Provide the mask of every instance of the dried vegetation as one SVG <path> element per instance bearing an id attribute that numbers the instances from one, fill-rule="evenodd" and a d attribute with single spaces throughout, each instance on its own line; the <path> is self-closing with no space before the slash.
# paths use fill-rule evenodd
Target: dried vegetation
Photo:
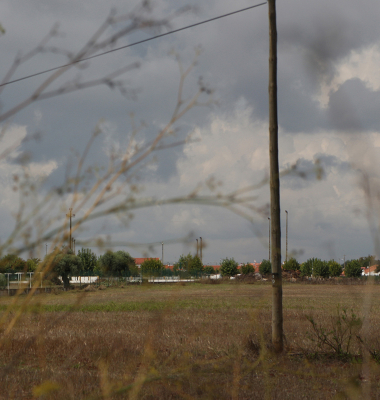
<path id="1" fill-rule="evenodd" d="M 1 303 L 9 311 L 3 311 L 3 333 L 1 342 L 0 373 L 1 398 L 88 399 L 114 399 L 118 398 L 143 399 L 221 399 L 376 398 L 379 392 L 380 367 L 373 357 L 366 359 L 364 346 L 355 337 L 350 345 L 350 354 L 343 357 L 328 349 L 321 349 L 316 341 L 310 340 L 312 326 L 306 317 L 311 315 L 316 324 L 321 324 L 327 329 L 334 324 L 338 302 L 342 307 L 357 309 L 358 317 L 362 317 L 360 310 L 366 295 L 365 286 L 334 286 L 284 285 L 284 318 L 286 337 L 286 353 L 279 357 L 271 353 L 270 340 L 271 313 L 270 308 L 271 284 L 247 285 L 234 282 L 215 285 L 190 284 L 185 286 L 135 286 L 91 292 L 66 292 L 59 294 L 34 295 L 29 308 L 7 334 L 7 327 L 19 310 L 17 305 L 22 299 L 2 298 Z M 379 287 L 374 285 L 371 289 L 374 296 L 369 316 L 370 328 L 365 334 L 365 344 L 375 351 L 380 323 L 379 302 L 376 298 Z M 67 311 L 47 311 L 57 306 L 65 306 Z"/>

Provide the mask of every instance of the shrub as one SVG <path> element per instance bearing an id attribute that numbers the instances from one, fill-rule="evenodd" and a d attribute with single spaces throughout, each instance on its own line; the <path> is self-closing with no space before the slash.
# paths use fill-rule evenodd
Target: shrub
<path id="1" fill-rule="evenodd" d="M 326 325 L 326 323 L 317 323 L 312 316 L 306 316 L 307 320 L 312 324 L 312 332 L 308 332 L 309 339 L 316 343 L 317 346 L 322 350 L 330 349 L 339 355 L 344 356 L 349 354 L 351 345 L 353 340 L 358 334 L 362 326 L 362 321 L 351 309 L 351 313 L 347 313 L 346 309 L 340 310 L 338 305 L 337 315 L 331 318 L 330 324 Z"/>
<path id="2" fill-rule="evenodd" d="M 265 275 L 270 274 L 272 270 L 271 263 L 269 260 L 263 259 L 261 263 L 259 268 L 259 272 L 263 275 Z"/>
<path id="3" fill-rule="evenodd" d="M 238 264 L 233 258 L 229 259 L 230 258 L 226 258 L 222 260 L 220 267 L 220 271 L 223 276 L 235 276 L 238 272 Z"/>
<path id="4" fill-rule="evenodd" d="M 254 273 L 255 271 L 254 267 L 249 263 L 245 263 L 247 264 L 243 264 L 240 269 L 242 274 L 245 274 Z"/>
<path id="5" fill-rule="evenodd" d="M 300 269 L 300 265 L 295 258 L 291 257 L 293 258 L 291 258 L 283 264 L 283 270 L 288 271 L 297 271 Z"/>
<path id="6" fill-rule="evenodd" d="M 358 260 L 353 260 L 346 262 L 345 269 L 345 276 L 350 277 L 360 277 L 362 274 L 362 272 L 360 264 Z"/>
<path id="7" fill-rule="evenodd" d="M 342 271 L 342 266 L 337 262 L 333 260 L 330 260 L 328 263 L 329 273 L 331 277 L 337 277 L 341 275 Z"/>

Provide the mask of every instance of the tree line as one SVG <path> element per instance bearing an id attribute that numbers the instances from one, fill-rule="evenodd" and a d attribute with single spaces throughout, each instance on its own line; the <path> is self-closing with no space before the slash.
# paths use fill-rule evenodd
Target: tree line
<path id="1" fill-rule="evenodd" d="M 362 274 L 362 268 L 377 265 L 376 272 L 380 272 L 380 260 L 377 260 L 375 256 L 369 255 L 368 256 L 355 259 L 348 260 L 341 263 L 335 260 L 330 260 L 328 261 L 317 258 L 310 258 L 303 263 L 299 264 L 295 258 L 291 258 L 283 264 L 283 270 L 288 271 L 300 271 L 301 276 L 330 277 L 339 277 L 344 272 L 345 277 L 360 277 Z"/>
<path id="2" fill-rule="evenodd" d="M 89 249 L 80 249 L 76 255 L 67 246 L 46 255 L 43 260 L 32 258 L 25 260 L 16 255 L 9 254 L 0 258 L 0 273 L 33 272 L 42 264 L 47 267 L 43 278 L 57 284 L 61 283 L 61 278 L 65 287 L 69 287 L 71 277 L 76 276 L 93 275 L 123 277 L 127 276 L 150 275 L 159 276 L 184 275 L 191 277 L 198 277 L 202 275 L 210 275 L 219 273 L 223 276 L 234 276 L 238 274 L 248 274 L 256 272 L 253 265 L 249 263 L 240 265 L 232 258 L 226 258 L 221 261 L 219 268 L 211 266 L 204 266 L 199 257 L 189 254 L 180 256 L 172 269 L 165 267 L 158 258 L 149 258 L 144 261 L 139 269 L 136 265 L 135 260 L 127 251 L 108 251 L 99 257 Z M 361 277 L 363 267 L 378 265 L 376 272 L 380 272 L 380 261 L 370 255 L 356 259 L 348 260 L 342 264 L 334 260 L 325 261 L 318 258 L 310 258 L 301 264 L 293 257 L 284 263 L 282 267 L 284 271 L 299 271 L 301 276 L 328 277 L 338 277 L 343 273 L 348 277 Z M 263 276 L 271 273 L 272 268 L 270 260 L 263 259 L 259 267 L 259 271 Z"/>

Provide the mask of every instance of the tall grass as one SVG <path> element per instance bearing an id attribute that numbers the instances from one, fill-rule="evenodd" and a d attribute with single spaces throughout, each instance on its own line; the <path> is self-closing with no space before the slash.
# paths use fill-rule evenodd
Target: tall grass
<path id="1" fill-rule="evenodd" d="M 36 295 L 17 323 L 1 343 L 0 372 L 1 398 L 88 399 L 136 398 L 140 399 L 207 398 L 229 399 L 274 398 L 334 398 L 339 393 L 346 398 L 354 398 L 352 393 L 363 393 L 363 385 L 370 385 L 369 393 L 374 396 L 378 393 L 379 366 L 372 360 L 369 378 L 361 375 L 363 352 L 358 341 L 351 349 L 353 357 L 349 359 L 338 358 L 333 352 L 322 351 L 306 336 L 311 327 L 306 316 L 312 314 L 315 321 L 322 324 L 334 314 L 338 301 L 343 306 L 350 305 L 353 297 L 360 315 L 360 305 L 364 295 L 363 286 L 349 287 L 322 286 L 286 285 L 284 289 L 285 309 L 286 354 L 278 358 L 271 352 L 270 339 L 271 313 L 268 304 L 271 286 L 238 284 L 204 285 L 194 285 L 167 287 L 158 286 L 111 289 L 86 294 L 69 292 L 59 295 Z M 375 302 L 370 316 L 371 329 L 366 338 L 367 343 L 374 344 L 380 327 L 379 303 Z M 306 301 L 306 297 L 325 305 L 317 311 Z M 17 301 L 7 318 L 11 320 L 17 309 Z M 2 308 L 13 299 L 1 298 Z M 290 308 L 286 307 L 287 302 L 294 305 Z"/>

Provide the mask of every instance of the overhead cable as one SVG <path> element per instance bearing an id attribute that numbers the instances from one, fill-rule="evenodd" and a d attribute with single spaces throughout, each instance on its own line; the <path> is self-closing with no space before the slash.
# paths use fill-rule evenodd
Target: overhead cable
<path id="1" fill-rule="evenodd" d="M 32 74 L 16 79 L 0 84 L 0 87 L 15 83 L 20 81 L 34 77 L 66 67 L 72 65 L 105 55 L 114 52 L 127 48 L 140 44 L 162 37 L 185 30 L 196 26 L 204 24 L 226 17 L 249 10 L 267 4 L 267 2 L 264 2 L 225 14 L 180 28 L 142 40 L 110 50 L 91 56 L 62 65 L 42 71 Z"/>

